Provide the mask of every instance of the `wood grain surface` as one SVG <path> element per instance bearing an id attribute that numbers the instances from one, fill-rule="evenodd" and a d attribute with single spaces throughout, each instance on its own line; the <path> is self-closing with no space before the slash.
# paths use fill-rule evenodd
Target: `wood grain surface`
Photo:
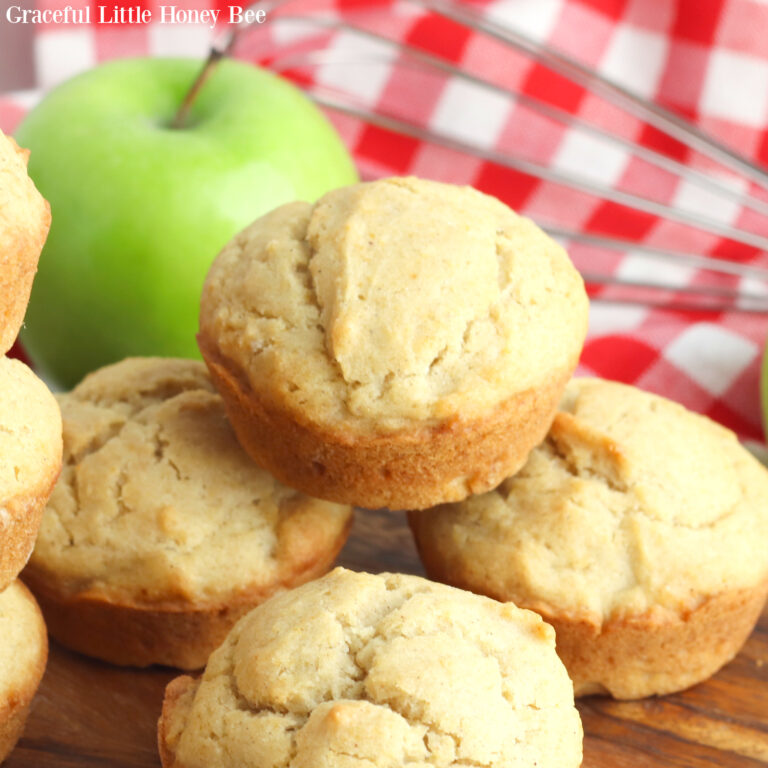
<path id="1" fill-rule="evenodd" d="M 764 611 L 758 626 L 740 655 L 714 678 L 681 694 L 638 702 L 617 702 L 597 696 L 579 703 L 586 733 L 584 768 L 682 768 L 767 766 L 768 762 L 768 611 Z M 165 684 L 178 673 L 167 669 L 129 670 L 98 663 L 53 646 L 46 676 L 35 700 L 25 735 L 3 768 L 84 768 L 88 766 L 108 766 L 112 768 L 157 768 L 156 725 Z M 375 572 L 385 570 L 423 574 L 403 514 L 359 511 L 351 537 L 339 561 L 350 568 Z"/>

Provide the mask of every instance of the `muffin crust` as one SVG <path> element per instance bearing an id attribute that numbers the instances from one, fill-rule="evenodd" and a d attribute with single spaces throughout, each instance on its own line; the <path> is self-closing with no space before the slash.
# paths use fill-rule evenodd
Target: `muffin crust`
<path id="1" fill-rule="evenodd" d="M 200 667 L 240 614 L 277 590 L 300 583 L 327 570 L 344 542 L 351 522 L 351 508 L 306 497 L 281 485 L 249 459 L 237 442 L 202 363 L 184 360 L 130 359 L 92 374 L 70 393 L 59 397 L 64 415 L 65 466 L 44 515 L 39 539 L 25 576 L 39 597 L 53 635 L 72 648 L 118 663 L 141 665 L 163 663 L 189 668 Z"/>
<path id="2" fill-rule="evenodd" d="M 13 139 L 5 136 L 0 130 L 0 355 L 5 354 L 11 347 L 22 324 L 40 254 L 49 230 L 51 219 L 49 206 L 39 193 L 27 174 L 27 164 L 28 152 L 19 148 Z"/>
<path id="3" fill-rule="evenodd" d="M 768 474 L 728 430 L 667 400 L 624 385 L 597 380 L 572 380 L 545 443 L 532 452 L 524 468 L 491 493 L 409 517 L 426 569 L 432 577 L 536 610 L 556 627 L 559 649 L 580 693 L 605 690 L 624 699 L 678 690 L 710 675 L 736 653 L 757 619 L 768 585 Z"/>
<path id="4" fill-rule="evenodd" d="M 160 752 L 164 768 L 216 768 L 289 764 L 301 768 L 384 766 L 535 766 L 578 766 L 581 761 L 581 723 L 573 705 L 571 685 L 553 649 L 553 632 L 532 613 L 409 576 L 356 574 L 338 569 L 327 576 L 269 601 L 241 620 L 211 658 L 200 681 L 182 676 L 168 686 L 159 728 Z"/>
<path id="5" fill-rule="evenodd" d="M 19 361 L 0 356 L 0 591 L 12 582 L 25 565 L 32 551 L 45 504 L 61 469 L 62 445 L 62 431 L 61 416 L 55 398 L 29 368 Z"/>
<path id="6" fill-rule="evenodd" d="M 33 597 L 20 581 L 15 581 L 0 593 L 0 764 L 8 756 L 23 733 L 31 702 L 43 676 L 47 660 L 48 647 L 46 630 L 41 613 Z"/>
<path id="7" fill-rule="evenodd" d="M 581 280 L 564 251 L 532 224 L 499 202 L 472 189 L 409 178 L 356 185 L 328 193 L 315 206 L 297 202 L 275 210 L 238 235 L 219 255 L 206 280 L 201 305 L 199 344 L 241 440 L 254 458 L 284 480 L 307 492 L 364 506 L 422 506 L 486 489 L 514 470 L 549 425 L 561 388 L 575 366 L 586 331 L 587 300 Z M 260 438 L 264 425 L 292 423 L 299 432 L 293 461 L 285 450 L 272 454 L 273 441 Z M 521 434 L 517 451 L 500 446 L 492 423 L 513 428 L 518 417 Z M 461 461 L 452 460 L 438 438 L 447 431 Z M 397 464 L 413 467 L 410 478 Z M 386 469 L 390 482 L 380 483 Z"/>

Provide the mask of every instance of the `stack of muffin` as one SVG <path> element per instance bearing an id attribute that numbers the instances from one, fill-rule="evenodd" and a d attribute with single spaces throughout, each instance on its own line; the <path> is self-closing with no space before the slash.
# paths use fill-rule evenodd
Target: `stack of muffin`
<path id="1" fill-rule="evenodd" d="M 49 207 L 26 174 L 26 154 L 0 132 L 0 763 L 7 756 L 22 733 L 31 701 L 43 675 L 47 658 L 47 634 L 37 603 L 17 577 L 31 554 L 44 507 L 61 468 L 62 440 L 61 416 L 55 400 L 44 384 L 23 363 L 5 357 L 15 339 L 22 322 L 38 260 L 50 223 Z"/>
<path id="2" fill-rule="evenodd" d="M 199 344 L 241 441 L 253 458 L 288 484 L 316 495 L 361 505 L 411 509 L 410 522 L 428 574 L 437 580 L 535 610 L 556 628 L 559 652 L 573 678 L 577 695 L 601 692 L 625 699 L 672 692 L 705 679 L 736 654 L 757 619 L 768 590 L 768 473 L 724 428 L 669 401 L 614 382 L 570 379 L 585 337 L 588 305 L 582 282 L 563 250 L 530 222 L 480 192 L 413 179 L 392 179 L 331 192 L 314 206 L 298 203 L 278 209 L 239 235 L 220 255 L 210 273 L 202 297 Z"/>
<path id="3" fill-rule="evenodd" d="M 314 205 L 297 202 L 272 211 L 234 238 L 214 263 L 202 293 L 199 344 L 208 368 L 190 361 L 130 360 L 97 372 L 60 400 L 64 416 L 64 471 L 45 513 L 39 542 L 25 574 L 43 606 L 53 635 L 72 648 L 118 663 L 200 667 L 215 647 L 202 678 L 180 677 L 169 686 L 158 731 L 163 765 L 178 768 L 246 766 L 483 765 L 577 766 L 581 760 L 581 728 L 566 668 L 579 695 L 600 692 L 630 698 L 681 689 L 707 677 L 736 653 L 756 619 L 768 588 L 768 476 L 725 429 L 672 403 L 620 384 L 571 378 L 585 338 L 588 304 L 582 281 L 563 250 L 529 221 L 475 190 L 414 179 L 389 179 L 332 191 Z M 448 587 L 413 577 L 335 572 L 289 592 L 327 570 L 346 538 L 352 506 L 406 509 L 428 574 Z"/>

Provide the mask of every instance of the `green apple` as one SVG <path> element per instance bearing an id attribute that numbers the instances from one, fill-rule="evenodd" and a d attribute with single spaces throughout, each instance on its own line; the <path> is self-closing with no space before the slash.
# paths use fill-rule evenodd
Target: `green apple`
<path id="1" fill-rule="evenodd" d="M 88 371 L 130 355 L 197 356 L 195 337 L 201 286 L 211 261 L 230 238 L 257 217 L 280 204 L 297 199 L 312 201 L 332 188 L 356 182 L 357 175 L 347 151 L 327 119 L 297 88 L 272 74 L 245 63 L 222 60 L 197 95 L 183 129 L 172 128 L 173 118 L 203 64 L 199 60 L 133 59 L 112 62 L 78 76 L 51 92 L 26 118 L 16 134 L 17 142 L 31 150 L 29 173 L 52 207 L 53 222 L 31 297 L 22 341 L 42 373 L 65 387 L 75 384 Z"/>

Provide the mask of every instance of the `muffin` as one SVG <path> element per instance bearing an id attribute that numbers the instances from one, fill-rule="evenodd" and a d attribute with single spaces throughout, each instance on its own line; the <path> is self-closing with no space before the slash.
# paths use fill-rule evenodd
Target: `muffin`
<path id="1" fill-rule="evenodd" d="M 523 464 L 531 448 L 543 439 L 581 350 L 586 330 L 587 300 L 582 281 L 563 250 L 534 225 L 499 202 L 475 190 L 411 178 L 394 178 L 334 190 L 313 205 L 299 201 L 279 208 L 256 221 L 224 248 L 209 272 L 202 294 L 199 345 L 240 441 L 253 458 L 287 484 L 320 497 L 365 507 L 420 508 L 490 489 Z"/>
<path id="2" fill-rule="evenodd" d="M 211 657 L 201 678 L 179 677 L 168 685 L 157 733 L 164 768 L 242 768 L 285 765 L 294 768 L 363 768 L 367 766 L 453 766 L 484 765 L 550 768 L 575 768 L 581 764 L 582 730 L 569 679 L 554 650 L 554 633 L 536 614 L 411 576 L 355 573 L 338 568 L 324 578 L 275 597 L 243 618 Z"/>
<path id="3" fill-rule="evenodd" d="M 26 309 L 40 253 L 47 237 L 51 219 L 48 203 L 41 196 L 28 176 L 26 167 L 28 152 L 19 148 L 14 141 L 0 132 L 0 355 L 5 354 L 11 347 L 21 326 Z"/>
<path id="4" fill-rule="evenodd" d="M 0 593 L 0 762 L 1 764 L 13 749 L 23 732 L 31 702 L 43 676 L 47 659 L 48 647 L 46 630 L 41 613 L 33 597 L 20 581 L 15 581 Z"/>
<path id="5" fill-rule="evenodd" d="M 34 544 L 43 510 L 61 468 L 62 448 L 62 426 L 59 408 L 54 397 L 40 380 L 21 362 L 0 356 L 0 591 L 12 582 L 27 562 Z"/>
<path id="6" fill-rule="evenodd" d="M 756 622 L 768 590 L 768 473 L 725 428 L 668 400 L 625 385 L 594 379 L 572 380 L 545 442 L 533 451 L 524 468 L 491 493 L 409 516 L 421 557 L 430 577 L 538 611 L 556 630 L 558 652 L 574 682 L 576 694 L 606 693 L 623 700 L 681 690 L 707 678 L 736 654 Z"/>
<path id="7" fill-rule="evenodd" d="M 71 649 L 117 664 L 140 666 L 162 664 L 188 669 L 199 668 L 241 615 L 274 593 L 319 576 L 329 568 L 346 539 L 353 514 L 351 508 L 310 498 L 281 485 L 268 473 L 255 465 L 239 446 L 202 362 L 165 359 L 130 359 L 91 374 L 70 393 L 59 397 L 64 419 L 64 468 L 45 511 L 37 545 L 24 576 L 40 603 L 52 636 Z"/>

